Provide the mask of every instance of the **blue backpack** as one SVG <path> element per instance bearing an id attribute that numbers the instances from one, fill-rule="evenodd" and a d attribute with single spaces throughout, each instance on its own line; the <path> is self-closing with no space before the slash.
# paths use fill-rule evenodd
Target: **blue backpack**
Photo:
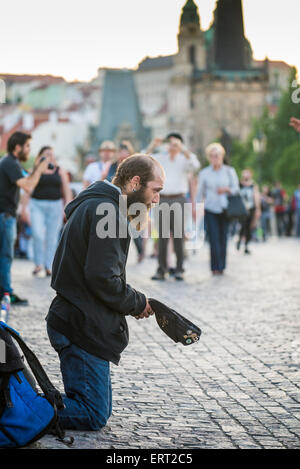
<path id="1" fill-rule="evenodd" d="M 17 332 L 5 323 L 0 321 L 0 448 L 15 448 L 25 446 L 37 440 L 47 433 L 55 434 L 58 439 L 66 444 L 72 444 L 73 438 L 66 439 L 64 432 L 58 423 L 57 410 L 65 408 L 60 394 L 50 381 L 36 356 L 28 347 Z M 35 378 L 27 368 L 12 338 L 18 343 Z M 43 392 L 43 396 L 37 391 L 35 379 Z"/>

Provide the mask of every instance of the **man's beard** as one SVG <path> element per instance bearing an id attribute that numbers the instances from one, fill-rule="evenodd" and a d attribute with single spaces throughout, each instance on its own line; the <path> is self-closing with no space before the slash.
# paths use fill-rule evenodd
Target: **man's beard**
<path id="1" fill-rule="evenodd" d="M 132 205 L 136 203 L 143 204 L 144 206 L 142 211 L 137 211 L 136 215 L 128 215 L 129 222 L 133 222 L 138 215 L 141 219 L 139 223 L 134 223 L 136 230 L 141 231 L 147 226 L 148 218 L 150 210 L 152 204 L 147 204 L 145 198 L 145 187 L 140 187 L 142 188 L 137 191 L 127 194 L 127 212 Z"/>
<path id="2" fill-rule="evenodd" d="M 20 150 L 17 156 L 17 157 L 20 162 L 24 162 L 28 161 L 28 153 L 27 153 L 22 150 Z"/>

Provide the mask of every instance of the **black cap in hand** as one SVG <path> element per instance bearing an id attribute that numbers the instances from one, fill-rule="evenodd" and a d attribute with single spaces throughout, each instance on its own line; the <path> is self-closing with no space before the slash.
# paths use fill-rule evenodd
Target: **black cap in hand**
<path id="1" fill-rule="evenodd" d="M 201 334 L 201 330 L 197 326 L 174 310 L 170 308 L 164 304 L 155 299 L 149 298 L 149 303 L 151 307 L 155 314 L 156 320 L 159 326 L 165 334 L 169 336 L 175 343 L 180 342 L 184 345 L 189 345 L 198 342 Z"/>

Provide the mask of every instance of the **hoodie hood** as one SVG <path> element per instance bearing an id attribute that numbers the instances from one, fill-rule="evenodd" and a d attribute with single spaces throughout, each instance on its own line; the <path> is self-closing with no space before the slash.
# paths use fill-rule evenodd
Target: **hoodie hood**
<path id="1" fill-rule="evenodd" d="M 105 182 L 99 181 L 91 185 L 86 189 L 80 192 L 75 199 L 68 204 L 65 208 L 65 213 L 68 220 L 72 214 L 80 204 L 88 199 L 110 198 L 118 203 L 120 194 L 118 190 L 113 187 Z"/>

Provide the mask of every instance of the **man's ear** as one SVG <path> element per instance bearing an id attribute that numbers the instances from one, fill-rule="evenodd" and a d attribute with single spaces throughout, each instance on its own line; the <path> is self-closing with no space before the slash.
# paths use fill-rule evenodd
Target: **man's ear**
<path id="1" fill-rule="evenodd" d="M 140 183 L 140 176 L 137 175 L 135 176 L 131 179 L 131 183 L 133 189 L 134 187 L 137 191 L 139 189 Z"/>

